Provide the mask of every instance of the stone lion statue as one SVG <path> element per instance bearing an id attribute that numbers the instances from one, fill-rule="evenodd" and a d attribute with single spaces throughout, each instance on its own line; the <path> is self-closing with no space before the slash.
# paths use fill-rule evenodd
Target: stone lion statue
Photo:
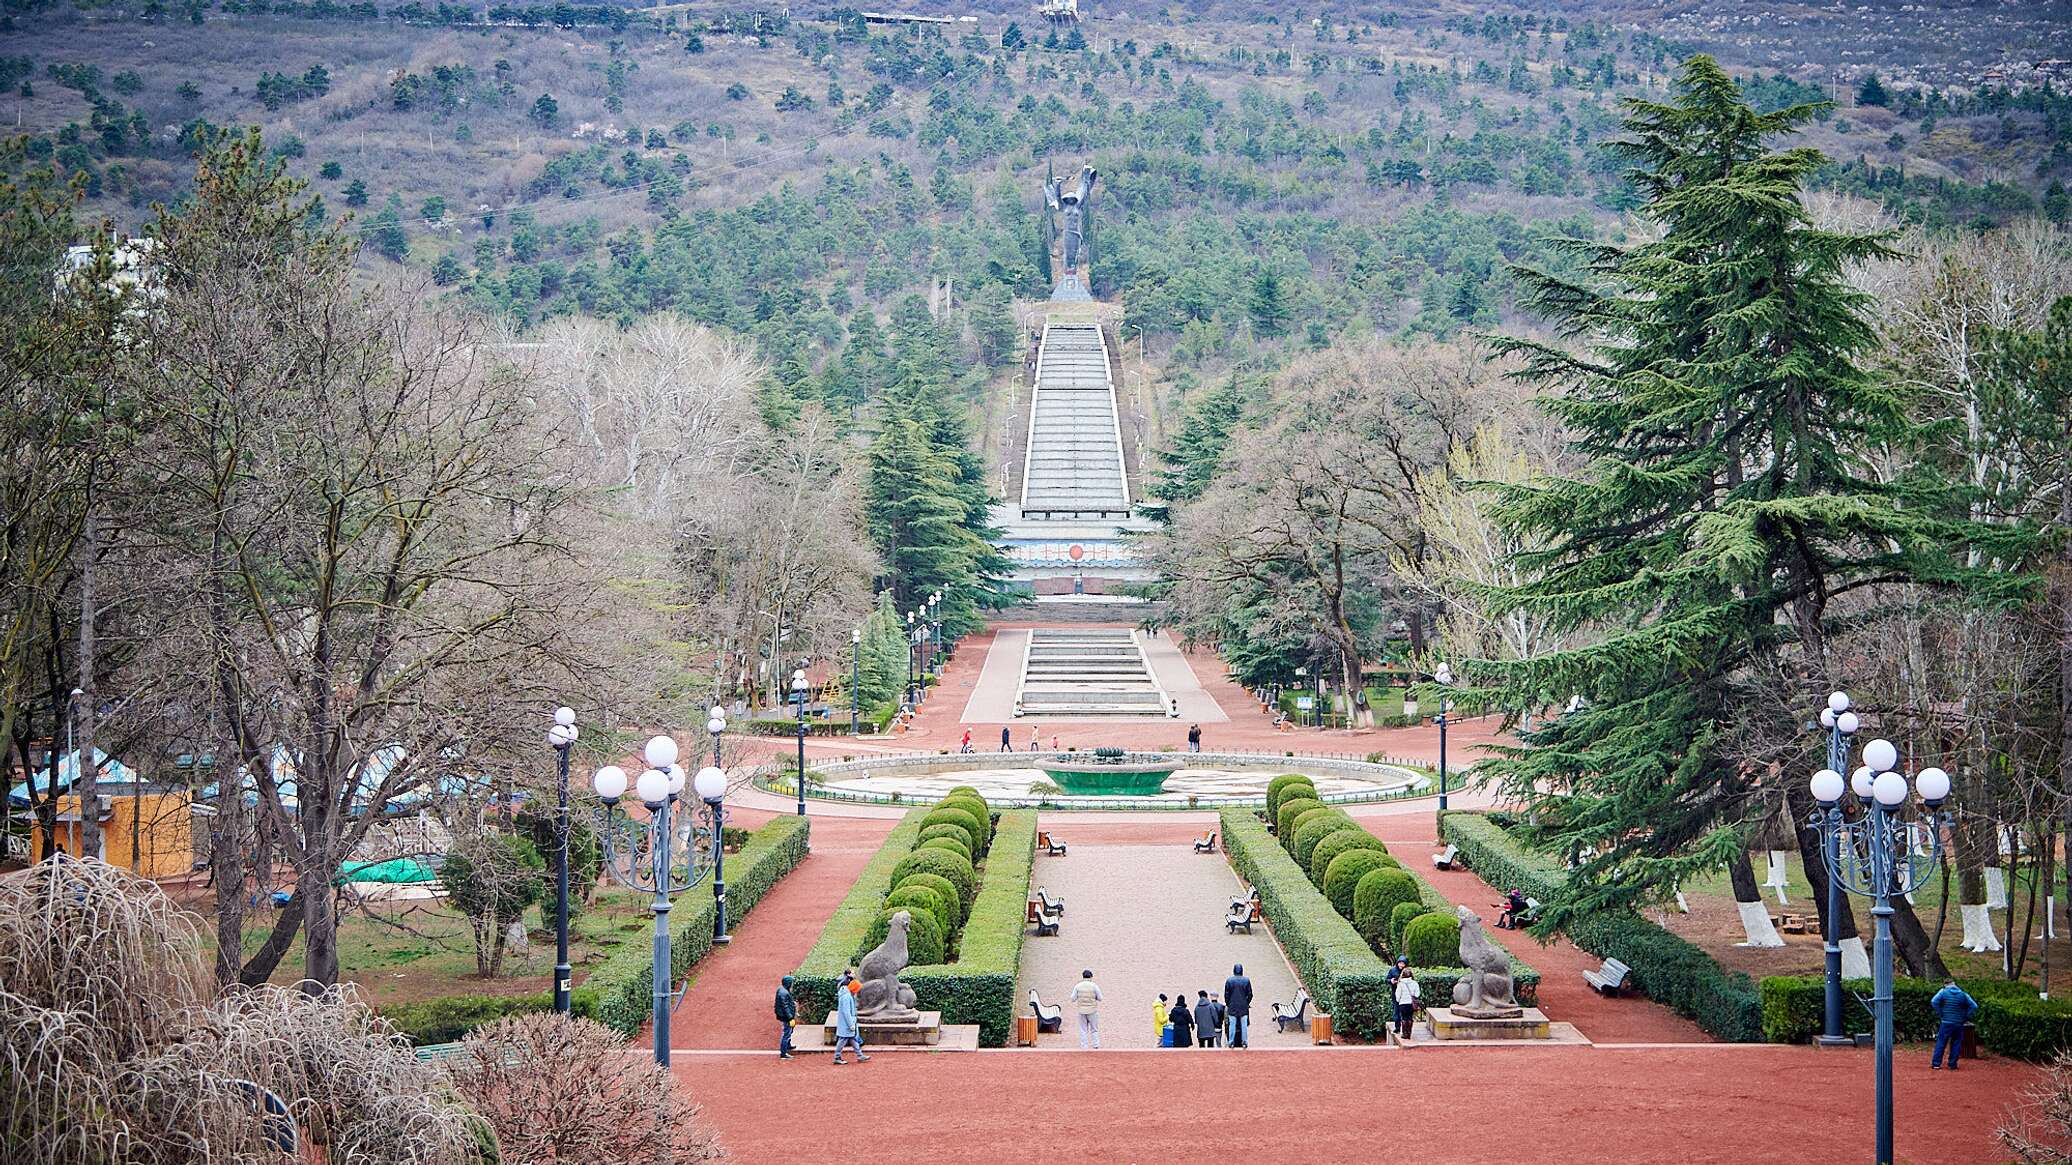
<path id="1" fill-rule="evenodd" d="M 909 912 L 901 910 L 891 916 L 886 939 L 862 958 L 857 966 L 861 988 L 857 999 L 859 1019 L 899 1021 L 913 1018 L 919 1014 L 914 1006 L 915 996 L 912 988 L 900 982 L 897 975 L 909 962 L 907 933 L 911 920 Z"/>
<path id="2" fill-rule="evenodd" d="M 1458 1014 L 1482 1018 L 1496 1018 L 1522 1015 L 1522 1009 L 1516 999 L 1509 959 L 1504 950 L 1489 940 L 1478 916 L 1466 906 L 1459 906 L 1457 912 L 1460 920 L 1459 947 L 1462 963 L 1469 973 L 1456 982 L 1453 989 L 1454 1009 Z"/>

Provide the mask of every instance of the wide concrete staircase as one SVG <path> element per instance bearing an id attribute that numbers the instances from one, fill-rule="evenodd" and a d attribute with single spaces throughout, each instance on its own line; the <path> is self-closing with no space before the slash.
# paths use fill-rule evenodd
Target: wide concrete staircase
<path id="1" fill-rule="evenodd" d="M 1020 507 L 1024 519 L 1053 520 L 1128 518 L 1131 509 L 1109 360 L 1102 332 L 1095 323 L 1048 323 L 1040 345 Z"/>
<path id="2" fill-rule="evenodd" d="M 1025 717 L 1164 716 L 1173 714 L 1174 703 L 1152 673 L 1136 631 L 1112 628 L 1041 628 L 1030 631 L 1017 690 L 1016 715 Z"/>

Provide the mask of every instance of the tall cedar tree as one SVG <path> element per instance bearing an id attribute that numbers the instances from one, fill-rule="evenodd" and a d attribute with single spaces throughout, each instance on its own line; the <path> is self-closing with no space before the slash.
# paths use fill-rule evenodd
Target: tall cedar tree
<path id="1" fill-rule="evenodd" d="M 1171 444 L 1157 453 L 1160 464 L 1151 493 L 1156 500 L 1139 506 L 1142 515 L 1160 523 L 1170 523 L 1172 503 L 1196 500 L 1202 496 L 1218 473 L 1230 438 L 1239 423 L 1248 393 L 1235 372 L 1225 381 L 1212 388 L 1188 409 Z"/>
<path id="2" fill-rule="evenodd" d="M 892 353 L 878 435 L 869 449 L 866 512 L 870 533 L 886 566 L 885 584 L 901 611 L 915 610 L 932 592 L 944 592 L 944 629 L 959 636 L 980 626 L 977 607 L 995 602 L 1007 564 L 994 545 L 997 533 L 989 524 L 990 498 L 983 461 L 971 448 L 965 407 L 952 396 L 956 363 L 954 339 L 930 315 L 924 299 L 914 294 L 895 306 L 892 316 Z"/>
<path id="3" fill-rule="evenodd" d="M 1801 788 L 1818 744 L 1805 732 L 1806 756 L 1770 766 L 1742 748 L 1752 738 L 1793 739 L 1791 722 L 1752 735 L 1756 721 L 1790 719 L 1781 707 L 1812 707 L 1834 677 L 1825 650 L 1831 600 L 1852 590 L 1902 582 L 1950 587 L 1984 601 L 2008 598 L 2009 579 L 1966 569 L 1951 549 L 2008 535 L 1964 523 L 1962 503 L 1923 470 L 1889 483 L 1869 479 L 1862 455 L 1917 440 L 1899 395 L 1857 363 L 1873 339 L 1844 268 L 1889 253 L 1884 238 L 1814 230 L 1799 203 L 1804 180 L 1826 160 L 1812 148 L 1771 151 L 1768 144 L 1817 113 L 1816 104 L 1758 114 L 1713 60 L 1697 55 L 1682 66 L 1671 103 L 1628 99 L 1622 152 L 1662 238 L 1622 248 L 1570 241 L 1588 274 L 1578 280 L 1518 267 L 1528 302 L 1585 349 L 1578 353 L 1520 338 L 1499 341 L 1573 435 L 1584 472 L 1501 490 L 1499 514 L 1538 550 L 1522 557 L 1536 581 L 1487 593 L 1496 608 L 1545 615 L 1561 630 L 1592 627 L 1601 633 L 1591 645 L 1524 661 L 1474 661 L 1467 670 L 1481 703 L 1519 709 L 1585 696 L 1583 709 L 1542 723 L 1492 763 L 1491 774 L 1510 797 L 1555 812 L 1551 846 L 1582 857 L 1562 899 L 1547 906 L 1545 927 L 1664 893 L 1680 879 L 1746 863 L 1746 830 Z M 1912 966 L 1933 957 L 1903 901 L 1902 944 Z M 1794 676 L 1806 691 L 1783 700 L 1763 687 Z"/>

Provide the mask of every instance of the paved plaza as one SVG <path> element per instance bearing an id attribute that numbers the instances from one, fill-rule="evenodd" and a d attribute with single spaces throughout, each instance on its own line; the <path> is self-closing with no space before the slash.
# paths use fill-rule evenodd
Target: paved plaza
<path id="1" fill-rule="evenodd" d="M 1076 1021 L 1064 997 L 1084 969 L 1092 969 L 1103 992 L 1101 1033 L 1102 1049 L 1157 1048 L 1151 1008 L 1159 993 L 1220 992 L 1233 964 L 1243 963 L 1254 988 L 1253 1046 L 1298 1046 L 1307 1042 L 1307 1031 L 1278 1034 L 1270 1020 L 1270 1001 L 1292 1002 L 1299 986 L 1265 925 L 1255 925 L 1251 934 L 1227 932 L 1222 922 L 1231 897 L 1245 891 L 1222 854 L 1194 854 L 1187 825 L 1168 826 L 1169 839 L 1153 844 L 1072 844 L 1066 857 L 1038 857 L 1033 878 L 1067 906 L 1058 936 L 1026 939 L 1023 950 L 1018 999 L 1024 1002 L 1033 988 L 1047 1004 L 1065 1005 L 1063 1033 L 1041 1037 L 1039 1047 L 1077 1047 Z M 1049 824 L 1068 836 L 1071 823 L 1053 818 Z"/>

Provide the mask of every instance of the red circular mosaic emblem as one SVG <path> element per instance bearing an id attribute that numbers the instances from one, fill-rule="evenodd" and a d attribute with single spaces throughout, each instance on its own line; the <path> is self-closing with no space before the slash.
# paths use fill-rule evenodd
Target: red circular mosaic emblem
<path id="1" fill-rule="evenodd" d="M 1078 544 L 1072 544 L 1068 550 L 1068 555 L 1070 559 L 1077 561 L 1083 558 L 1085 552 L 1082 546 Z"/>

